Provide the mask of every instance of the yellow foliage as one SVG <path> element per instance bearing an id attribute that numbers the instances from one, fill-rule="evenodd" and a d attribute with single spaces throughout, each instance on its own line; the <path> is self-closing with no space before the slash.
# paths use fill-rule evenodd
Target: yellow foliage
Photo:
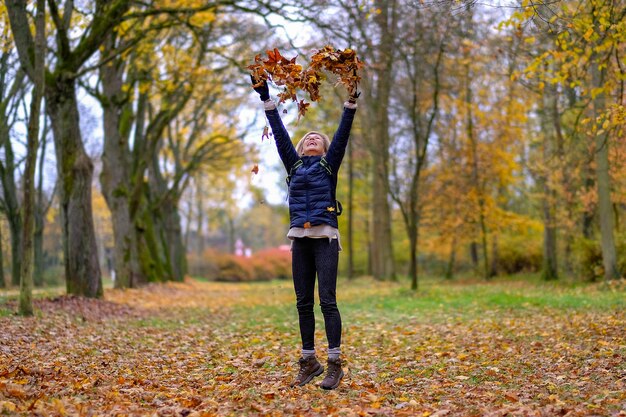
<path id="1" fill-rule="evenodd" d="M 212 10 L 196 13 L 189 20 L 190 24 L 194 26 L 201 27 L 214 21 L 215 21 L 216 17 L 215 13 Z"/>

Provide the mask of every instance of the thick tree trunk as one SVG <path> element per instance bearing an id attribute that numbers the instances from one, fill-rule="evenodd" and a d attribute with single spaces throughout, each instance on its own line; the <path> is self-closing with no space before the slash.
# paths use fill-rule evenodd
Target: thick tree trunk
<path id="1" fill-rule="evenodd" d="M 168 203 L 163 208 L 161 220 L 162 220 L 164 236 L 163 245 L 169 259 L 169 263 L 171 266 L 172 280 L 182 282 L 187 272 L 186 254 L 185 247 L 183 243 L 180 217 L 175 203 Z M 230 221 L 228 223 L 233 223 L 231 228 L 234 230 L 234 222 Z"/>
<path id="2" fill-rule="evenodd" d="M 375 172 L 373 177 L 372 192 L 372 218 L 372 273 L 375 278 L 380 279 L 390 278 L 395 279 L 395 274 L 393 260 L 393 253 L 391 239 L 391 218 L 390 207 L 388 199 L 388 191 L 385 166 L 387 162 L 382 154 L 377 151 L 374 155 L 374 168 Z"/>
<path id="3" fill-rule="evenodd" d="M 140 268 L 136 229 L 131 218 L 129 199 L 131 184 L 130 151 L 128 143 L 129 132 L 132 124 L 132 110 L 129 105 L 123 102 L 122 91 L 123 81 L 122 77 L 123 69 L 123 62 L 116 61 L 110 65 L 102 65 L 100 72 L 105 100 L 103 104 L 104 150 L 102 157 L 103 164 L 100 179 L 105 199 L 111 212 L 114 240 L 114 248 L 113 253 L 116 288 L 133 288 L 146 281 Z M 105 45 L 111 48 L 108 40 Z"/>
<path id="4" fill-rule="evenodd" d="M 165 255 L 162 251 L 160 228 L 157 225 L 154 218 L 147 208 L 144 208 L 135 220 L 135 225 L 137 229 L 137 248 L 140 267 L 146 282 L 164 282 L 172 279 L 172 275 Z"/>
<path id="5" fill-rule="evenodd" d="M 377 47 L 380 60 L 378 67 L 371 76 L 369 90 L 374 93 L 374 102 L 367 108 L 369 112 L 368 121 L 370 135 L 369 140 L 369 148 L 373 158 L 372 200 L 372 273 L 375 278 L 380 279 L 390 278 L 396 280 L 393 252 L 391 218 L 391 212 L 389 200 L 388 170 L 389 152 L 389 113 L 390 91 L 392 86 L 394 50 L 393 45 L 393 35 L 396 28 L 396 3 L 392 1 L 377 1 L 376 5 L 380 11 L 374 18 L 381 34 L 381 38 Z"/>
<path id="6" fill-rule="evenodd" d="M 112 201 L 110 205 L 111 209 L 111 215 L 114 237 L 114 249 L 113 253 L 115 277 L 115 288 L 135 288 L 146 281 L 139 266 L 139 260 L 136 230 L 130 218 L 129 213 L 128 202 L 124 199 L 120 199 L 110 196 Z"/>
<path id="7" fill-rule="evenodd" d="M 93 164 L 84 149 L 81 137 L 74 81 L 60 77 L 53 83 L 49 83 L 46 87 L 47 110 L 52 123 L 60 184 L 60 200 L 62 224 L 66 283 L 68 294 L 92 297 L 101 297 L 103 293 L 101 274 L 98 258 L 93 218 L 91 191 L 93 171 Z"/>

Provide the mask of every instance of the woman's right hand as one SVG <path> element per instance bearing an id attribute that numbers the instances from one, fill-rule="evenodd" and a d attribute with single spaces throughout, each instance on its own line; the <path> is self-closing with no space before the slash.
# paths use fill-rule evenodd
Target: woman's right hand
<path id="1" fill-rule="evenodd" d="M 253 88 L 259 95 L 261 100 L 265 102 L 266 101 L 270 99 L 269 88 L 266 80 L 262 80 L 262 82 L 257 81 L 252 74 L 250 76 L 252 82 Z"/>

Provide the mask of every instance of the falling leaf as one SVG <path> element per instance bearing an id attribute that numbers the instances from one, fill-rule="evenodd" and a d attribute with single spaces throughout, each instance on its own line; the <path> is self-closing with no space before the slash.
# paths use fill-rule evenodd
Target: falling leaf
<path id="1" fill-rule="evenodd" d="M 258 174 L 259 170 L 258 164 L 255 164 L 253 168 L 252 167 L 251 172 L 255 174 L 255 175 Z"/>
<path id="2" fill-rule="evenodd" d="M 262 143 L 265 138 L 270 139 L 269 127 L 267 126 L 265 126 L 263 130 L 262 139 Z"/>

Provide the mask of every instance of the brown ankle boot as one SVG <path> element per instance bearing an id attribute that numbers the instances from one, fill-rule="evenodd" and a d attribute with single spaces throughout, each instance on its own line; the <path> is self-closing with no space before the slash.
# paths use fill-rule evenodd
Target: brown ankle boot
<path id="1" fill-rule="evenodd" d="M 300 358 L 299 361 L 300 370 L 295 380 L 291 383 L 291 387 L 298 386 L 302 386 L 310 382 L 314 377 L 319 375 L 323 373 L 324 369 L 315 356 L 311 356 L 307 358 Z"/>
<path id="2" fill-rule="evenodd" d="M 338 357 L 337 359 L 328 359 L 327 366 L 327 373 L 324 379 L 321 384 L 322 389 L 331 390 L 337 388 L 341 380 L 344 375 L 343 371 L 341 367 L 341 361 Z"/>

